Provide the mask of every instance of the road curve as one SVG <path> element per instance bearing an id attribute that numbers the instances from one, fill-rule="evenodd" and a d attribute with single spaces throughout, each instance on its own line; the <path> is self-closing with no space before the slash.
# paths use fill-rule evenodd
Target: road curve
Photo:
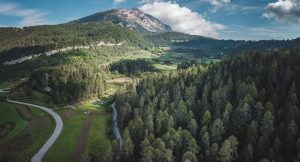
<path id="1" fill-rule="evenodd" d="M 0 93 L 8 93 L 10 89 L 11 88 L 7 88 L 3 89 L 0 89 Z"/>
<path id="2" fill-rule="evenodd" d="M 33 157 L 32 156 L 31 162 L 42 162 L 43 157 L 44 157 L 47 152 L 51 147 L 57 139 L 61 133 L 63 128 L 63 123 L 61 117 L 56 113 L 52 110 L 46 107 L 41 106 L 28 103 L 7 99 L 8 102 L 12 103 L 17 104 L 34 107 L 42 110 L 46 112 L 51 115 L 54 119 L 56 124 L 55 130 L 54 130 L 52 135 L 51 136 L 47 141 Z"/>

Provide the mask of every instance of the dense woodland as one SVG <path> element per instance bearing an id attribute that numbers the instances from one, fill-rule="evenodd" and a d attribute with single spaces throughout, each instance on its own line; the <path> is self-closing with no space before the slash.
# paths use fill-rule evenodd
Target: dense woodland
<path id="1" fill-rule="evenodd" d="M 122 60 L 115 62 L 110 65 L 110 70 L 113 71 L 117 71 L 118 73 L 130 75 L 128 74 L 136 74 L 149 71 L 154 71 L 155 69 L 150 61 L 145 59 L 137 59 L 135 60 Z"/>
<path id="2" fill-rule="evenodd" d="M 220 62 L 208 67 L 204 66 L 193 67 L 168 74 L 160 74 L 143 80 L 129 88 L 126 93 L 117 95 L 116 99 L 119 115 L 119 123 L 123 133 L 124 144 L 122 148 L 121 161 L 164 162 L 197 162 L 206 161 L 229 162 L 233 161 L 248 162 L 267 162 L 271 161 L 282 162 L 289 162 L 300 161 L 300 114 L 299 103 L 300 87 L 299 83 L 300 75 L 300 50 L 293 49 L 274 52 L 254 52 L 247 55 L 242 55 L 234 57 L 229 57 Z M 113 157 L 107 156 L 108 162 Z"/>
<path id="3" fill-rule="evenodd" d="M 189 60 L 191 61 L 185 60 L 187 61 L 184 61 L 178 64 L 177 66 L 177 70 L 190 68 L 190 67 L 199 65 L 200 64 L 196 61 L 198 60 Z"/>
<path id="4" fill-rule="evenodd" d="M 80 46 L 80 45 L 89 46 L 94 44 L 100 41 L 112 43 L 116 43 L 125 42 L 130 45 L 138 47 L 144 47 L 149 45 L 140 35 L 126 28 L 114 25 L 110 22 L 105 22 L 101 23 L 83 23 L 73 24 L 51 25 L 30 27 L 18 28 L 0 28 L 0 63 L 11 60 L 16 59 L 21 57 L 44 52 L 51 50 L 67 47 Z"/>
<path id="5" fill-rule="evenodd" d="M 27 83 L 31 87 L 38 90 L 49 94 L 52 100 L 56 104 L 67 104 L 76 103 L 85 99 L 96 97 L 103 95 L 107 87 L 105 80 L 107 79 L 108 69 L 104 67 L 102 68 L 97 68 L 97 66 L 89 65 L 82 63 L 81 64 L 58 66 L 58 67 L 40 69 L 31 74 L 31 76 Z"/>
<path id="6" fill-rule="evenodd" d="M 29 77 L 31 73 L 40 68 L 49 67 L 53 67 L 61 65 L 71 64 L 75 62 L 83 62 L 91 64 L 100 63 L 98 64 L 106 63 L 111 61 L 117 57 L 127 57 L 123 55 L 129 52 L 134 52 L 140 48 L 138 48 L 126 45 L 121 45 L 123 46 L 104 47 L 89 49 L 73 50 L 64 52 L 60 52 L 54 55 L 48 56 L 43 55 L 21 63 L 7 66 L 7 65 L 0 64 L 0 81 L 4 81 L 17 80 L 17 79 Z"/>

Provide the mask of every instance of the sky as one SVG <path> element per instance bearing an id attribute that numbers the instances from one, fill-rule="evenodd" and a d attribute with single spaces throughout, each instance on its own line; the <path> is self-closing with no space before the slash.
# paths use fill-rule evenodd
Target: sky
<path id="1" fill-rule="evenodd" d="M 148 14 L 152 15 L 166 24 L 171 26 L 174 31 L 195 35 L 199 35 L 223 39 L 246 40 L 292 39 L 300 37 L 300 0 L 171 0 L 80 0 L 0 0 L 0 27 L 8 27 L 12 26 L 17 27 L 48 24 L 58 24 L 68 22 L 98 12 L 116 8 L 138 8 Z"/>

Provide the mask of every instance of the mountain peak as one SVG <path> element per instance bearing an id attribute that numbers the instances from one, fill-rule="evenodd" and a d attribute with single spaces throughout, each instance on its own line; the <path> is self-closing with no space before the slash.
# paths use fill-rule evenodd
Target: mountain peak
<path id="1" fill-rule="evenodd" d="M 159 33 L 171 31 L 171 27 L 163 23 L 154 17 L 145 13 L 139 9 L 137 8 L 128 9 L 122 8 L 116 8 L 118 9 L 113 9 L 106 11 L 97 13 L 77 20 L 70 22 L 73 23 L 83 23 L 94 22 L 111 21 L 115 24 L 137 31 L 146 31 Z"/>

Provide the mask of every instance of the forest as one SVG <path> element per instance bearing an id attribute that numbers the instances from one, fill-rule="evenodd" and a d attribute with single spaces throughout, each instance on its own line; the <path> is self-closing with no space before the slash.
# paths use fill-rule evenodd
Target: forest
<path id="1" fill-rule="evenodd" d="M 219 63 L 208 66 L 198 65 L 177 72 L 173 71 L 166 74 L 156 74 L 152 77 L 147 78 L 134 85 L 127 87 L 127 91 L 115 97 L 119 115 L 119 124 L 121 128 L 124 142 L 121 151 L 121 161 L 162 162 L 199 162 L 203 161 L 212 162 L 269 162 L 273 161 L 280 162 L 300 161 L 300 137 L 299 126 L 300 112 L 299 105 L 300 49 L 286 49 L 281 51 L 253 52 L 243 55 L 227 57 Z M 112 156 L 108 156 L 107 161 L 113 160 Z"/>
<path id="2" fill-rule="evenodd" d="M 104 22 L 102 23 L 84 23 L 72 24 L 50 25 L 38 26 L 19 28 L 8 27 L 6 28 L 0 28 L 0 63 L 7 61 L 34 54 L 37 54 L 49 51 L 66 47 L 71 47 L 83 45 L 84 46 L 93 46 L 95 43 L 100 41 L 112 43 L 119 43 L 125 41 L 127 44 L 138 47 L 144 47 L 150 45 L 140 35 L 128 29 L 124 28 L 114 25 L 110 22 Z"/>
<path id="3" fill-rule="evenodd" d="M 140 49 L 129 45 L 121 45 L 123 46 L 104 47 L 92 49 L 87 49 L 73 50 L 62 52 L 58 52 L 57 54 L 49 56 L 44 55 L 22 62 L 18 64 L 12 65 L 7 66 L 7 65 L 0 64 L 0 81 L 7 81 L 14 80 L 22 78 L 30 77 L 31 73 L 40 68 L 53 67 L 61 65 L 84 62 L 90 64 L 100 64 L 111 61 L 117 57 L 127 57 L 123 55 L 130 52 L 135 53 L 133 52 Z"/>
<path id="4" fill-rule="evenodd" d="M 150 61 L 145 59 L 137 59 L 135 60 L 122 60 L 115 62 L 111 64 L 110 65 L 110 71 L 117 71 L 118 73 L 130 75 L 128 74 L 136 74 L 149 71 L 154 71 L 155 69 Z"/>
<path id="5" fill-rule="evenodd" d="M 82 63 L 80 63 L 73 65 L 69 65 L 59 66 L 51 68 L 43 68 L 36 71 L 32 73 L 27 83 L 31 88 L 44 92 L 49 94 L 54 104 L 68 104 L 77 103 L 82 100 L 100 96 L 103 95 L 107 87 L 106 83 L 105 81 L 109 72 L 105 67 L 101 68 L 97 68 L 96 66 Z"/>
<path id="6" fill-rule="evenodd" d="M 189 61 L 184 61 L 178 64 L 177 66 L 177 70 L 190 68 L 190 67 L 194 66 L 198 66 L 200 64 L 196 61 L 198 60 L 193 60 Z"/>

